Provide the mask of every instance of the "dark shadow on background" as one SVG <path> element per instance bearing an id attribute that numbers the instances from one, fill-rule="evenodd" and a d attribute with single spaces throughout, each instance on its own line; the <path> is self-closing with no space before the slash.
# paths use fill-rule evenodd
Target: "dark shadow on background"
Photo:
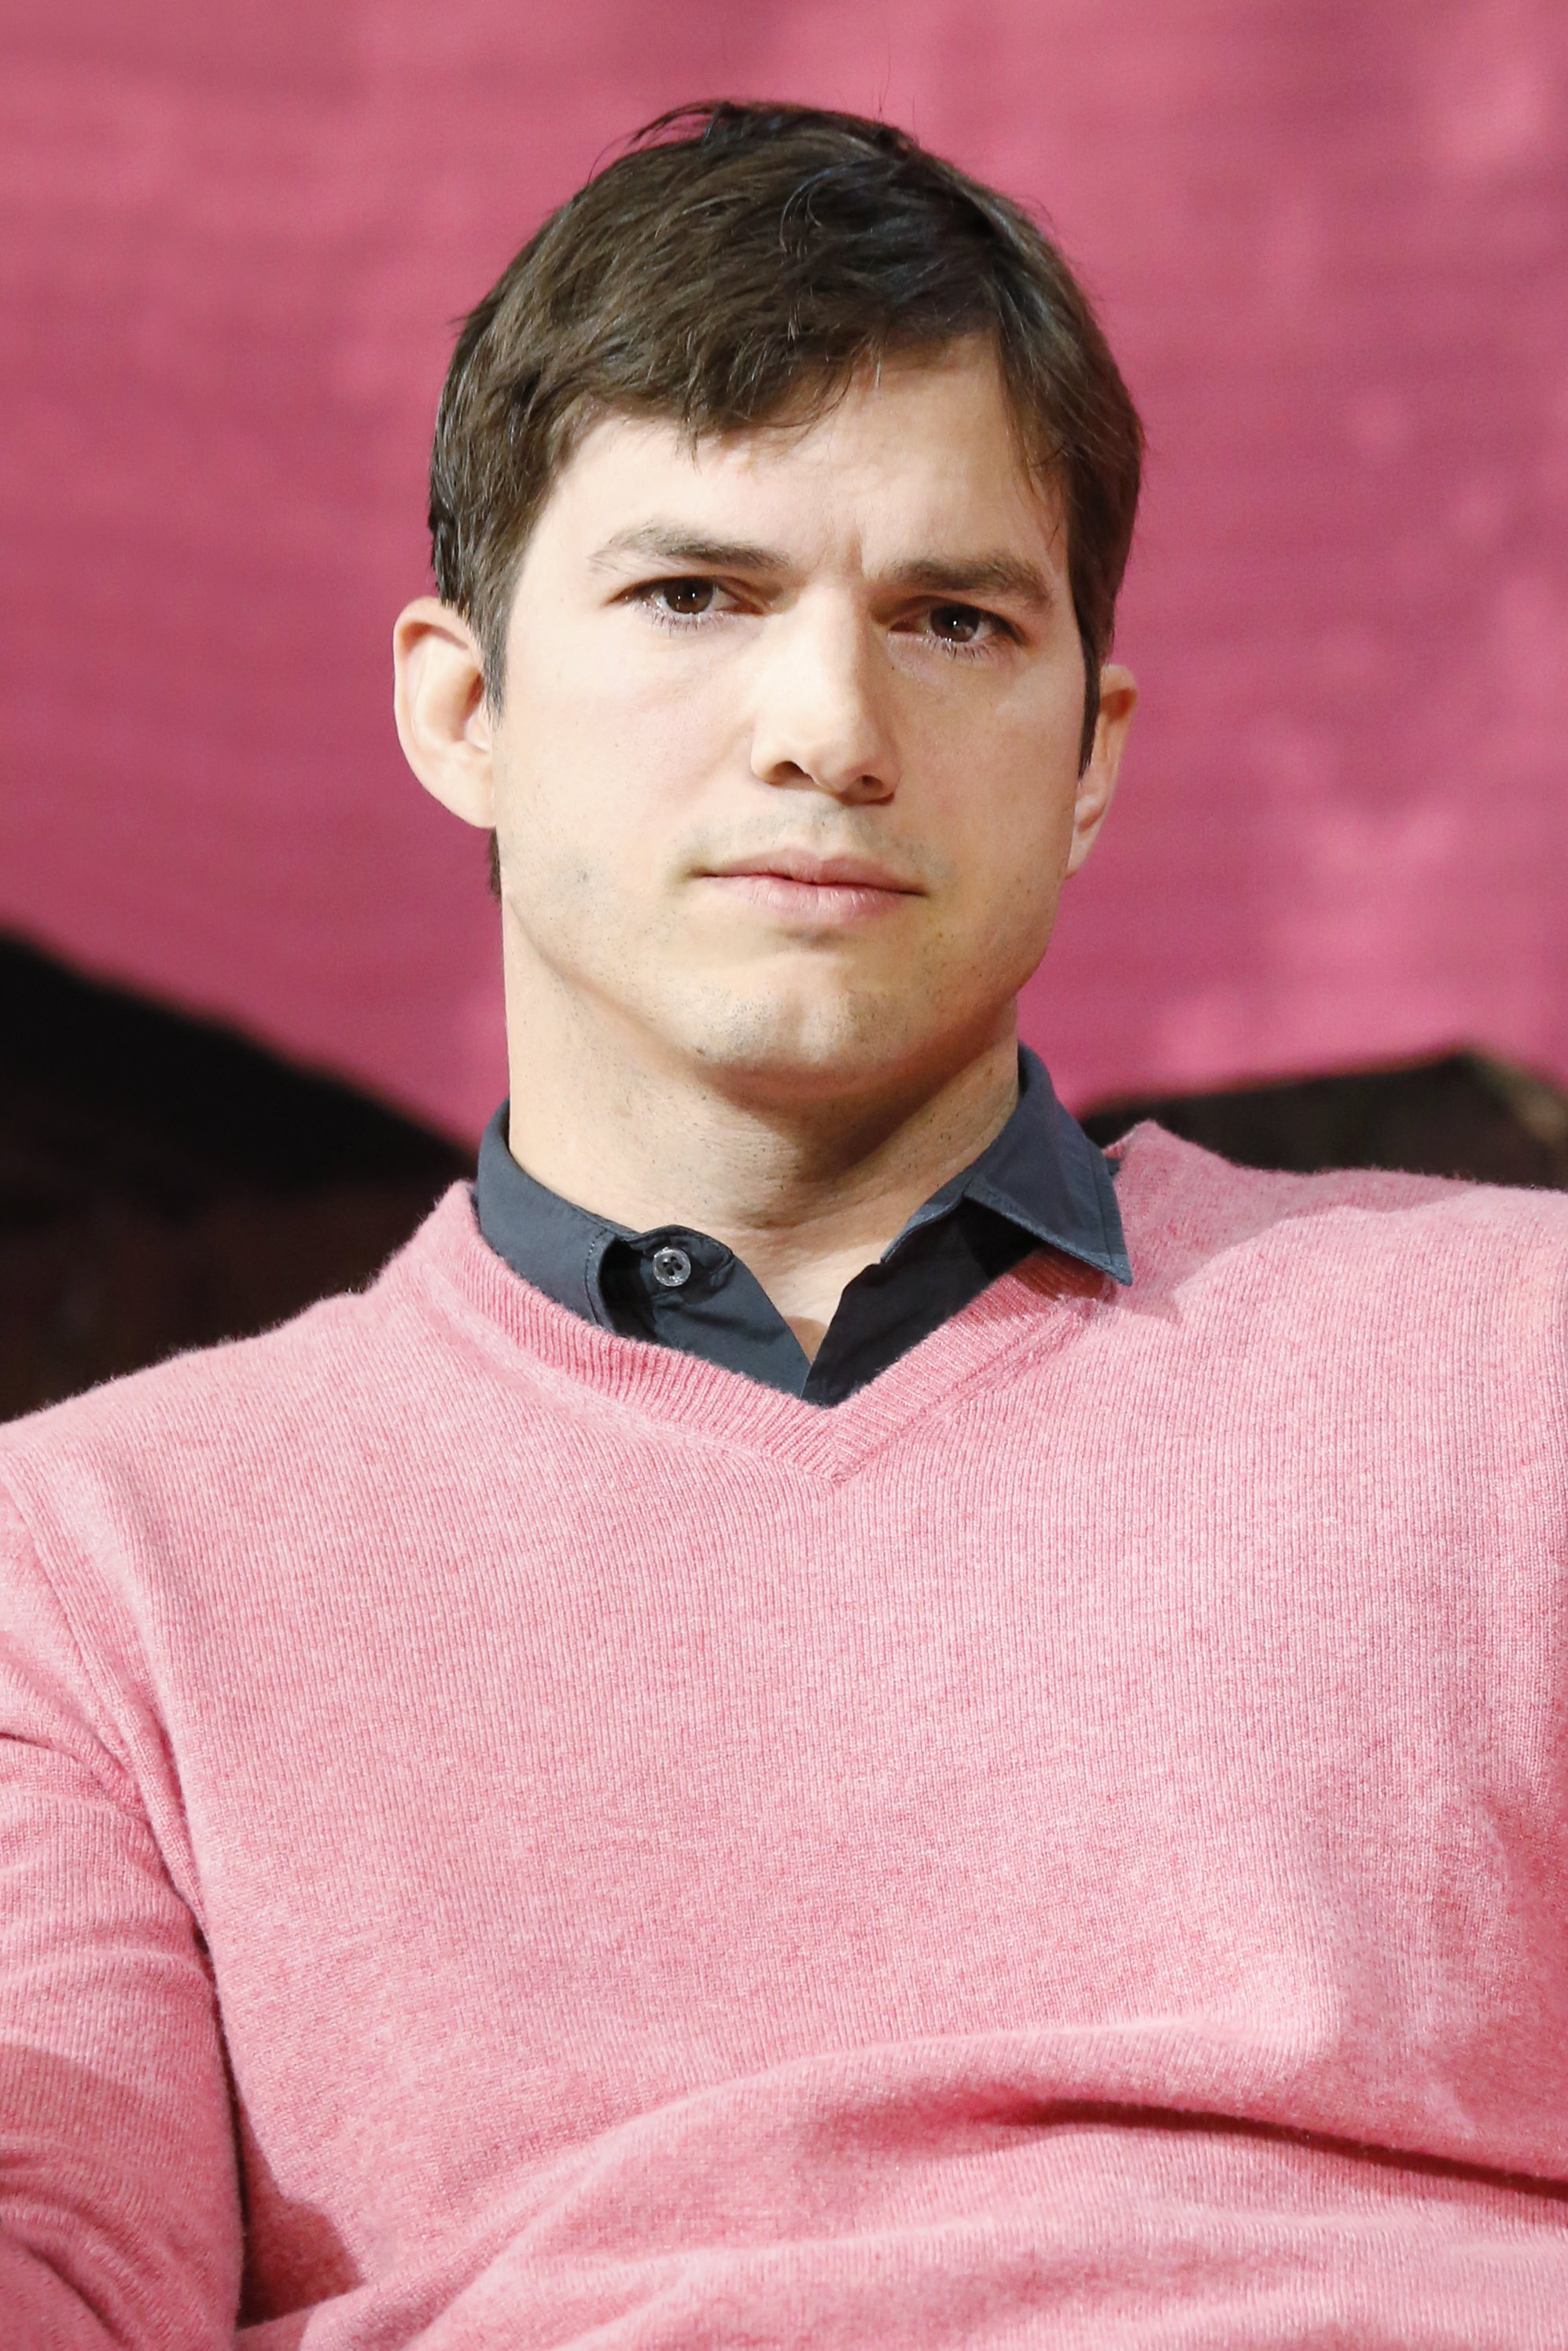
<path id="1" fill-rule="evenodd" d="M 336 1081 L 299 1070 L 233 1033 L 79 977 L 20 942 L 0 940 L 0 1418 L 13 1416 L 179 1351 L 265 1330 L 322 1297 L 369 1280 L 455 1179 L 473 1175 L 473 1156 Z"/>

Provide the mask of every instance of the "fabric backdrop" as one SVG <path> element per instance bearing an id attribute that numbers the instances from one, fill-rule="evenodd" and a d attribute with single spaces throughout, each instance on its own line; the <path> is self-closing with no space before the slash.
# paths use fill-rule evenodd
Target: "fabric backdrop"
<path id="1" fill-rule="evenodd" d="M 1152 434 L 1151 485 L 1119 639 L 1146 693 L 1115 813 L 1025 1002 L 1024 1027 L 1070 1100 L 1297 1071 L 1473 1040 L 1568 1078 L 1568 8 L 1546 0 L 36 0 L 0 32 L 0 246 L 6 383 L 0 458 L 5 578 L 0 925 L 351 1077 L 467 1139 L 504 1090 L 496 927 L 479 840 L 430 804 L 402 768 L 390 718 L 390 621 L 427 579 L 423 518 L 428 432 L 455 319 L 619 136 L 668 104 L 713 94 L 779 95 L 880 111 L 1044 210 L 1095 293 Z"/>

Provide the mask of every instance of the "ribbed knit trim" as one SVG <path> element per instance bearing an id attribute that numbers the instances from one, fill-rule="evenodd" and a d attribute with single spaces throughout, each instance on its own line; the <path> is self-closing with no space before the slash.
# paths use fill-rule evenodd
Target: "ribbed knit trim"
<path id="1" fill-rule="evenodd" d="M 500 1355 L 523 1356 L 531 1371 L 567 1395 L 685 1429 L 696 1438 L 760 1452 L 813 1476 L 841 1478 L 928 1415 L 946 1412 L 967 1392 L 1007 1377 L 1013 1364 L 1067 1343 L 1124 1295 L 1111 1278 L 1045 1250 L 1033 1254 L 853 1395 L 831 1407 L 810 1404 L 697 1357 L 601 1330 L 553 1301 L 516 1274 L 486 1243 L 478 1228 L 469 1186 L 454 1185 L 382 1279 L 387 1286 L 406 1286 Z M 1125 1198 L 1131 1169 L 1124 1154 L 1145 1138 L 1174 1141 L 1147 1124 L 1123 1140 L 1119 1193 Z"/>

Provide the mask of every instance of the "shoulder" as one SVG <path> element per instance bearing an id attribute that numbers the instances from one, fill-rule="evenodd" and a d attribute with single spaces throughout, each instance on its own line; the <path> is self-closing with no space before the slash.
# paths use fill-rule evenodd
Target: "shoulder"
<path id="1" fill-rule="evenodd" d="M 114 1500 L 147 1502 L 160 1491 L 194 1500 L 204 1489 L 243 1475 L 246 1457 L 259 1447 L 275 1452 L 298 1438 L 341 1422 L 366 1362 L 367 1311 L 361 1297 L 331 1298 L 263 1335 L 181 1353 L 154 1366 L 103 1384 L 0 1427 L 0 1480 L 26 1516 L 38 1496 L 113 1515 Z"/>
<path id="2" fill-rule="evenodd" d="M 279 1476 L 332 1475 L 336 1465 L 397 1448 L 400 1424 L 417 1413 L 423 1388 L 443 1374 L 442 1326 L 425 1300 L 434 1228 L 463 1210 L 451 1193 L 367 1289 L 331 1296 L 264 1333 L 178 1354 L 152 1367 L 112 1380 L 0 1427 L 0 1482 L 26 1515 L 73 1504 L 78 1512 L 196 1514 L 216 1495 L 229 1504 Z"/>
<path id="3" fill-rule="evenodd" d="M 1366 1278 L 1375 1269 L 1469 1275 L 1511 1287 L 1568 1279 L 1568 1194 L 1379 1170 L 1348 1169 L 1304 1175 L 1242 1167 L 1145 1121 L 1111 1155 L 1119 1164 L 1117 1193 L 1136 1274 L 1167 1285 L 1191 1278 L 1201 1267 L 1263 1260 L 1301 1271 L 1337 1267 Z"/>

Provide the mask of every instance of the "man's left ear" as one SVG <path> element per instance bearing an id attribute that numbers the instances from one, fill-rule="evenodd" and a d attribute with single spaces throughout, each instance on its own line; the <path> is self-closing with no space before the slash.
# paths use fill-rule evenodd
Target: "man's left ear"
<path id="1" fill-rule="evenodd" d="M 395 716 L 400 740 L 411 768 L 426 789 L 451 811 L 476 828 L 495 829 L 491 717 L 486 703 L 483 657 L 476 634 L 457 611 L 434 598 L 421 597 L 400 612 L 393 632 Z"/>
<path id="2" fill-rule="evenodd" d="M 1107 664 L 1101 669 L 1099 709 L 1091 757 L 1078 781 L 1074 806 L 1073 834 L 1067 872 L 1076 873 L 1087 857 L 1113 799 L 1124 745 L 1138 698 L 1138 689 L 1131 672 L 1120 664 Z"/>

